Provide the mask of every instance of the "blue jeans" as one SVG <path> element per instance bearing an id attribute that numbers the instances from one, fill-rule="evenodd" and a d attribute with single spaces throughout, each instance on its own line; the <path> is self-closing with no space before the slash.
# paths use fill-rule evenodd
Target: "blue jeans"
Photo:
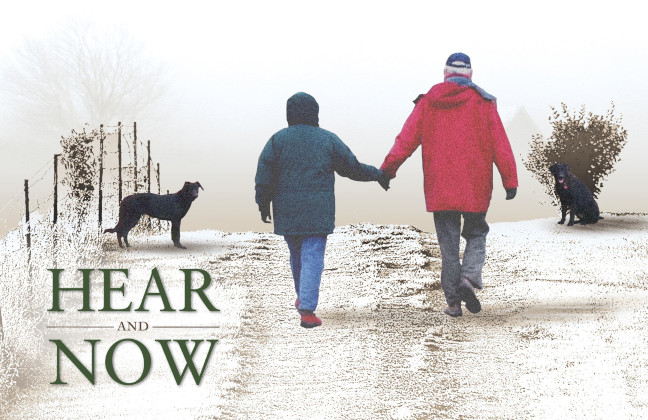
<path id="1" fill-rule="evenodd" d="M 453 211 L 439 211 L 433 213 L 437 237 L 442 257 L 441 283 L 448 305 L 453 306 L 461 303 L 458 290 L 462 278 L 468 279 L 476 289 L 482 289 L 482 269 L 485 262 L 486 250 L 486 237 L 489 231 L 489 227 L 485 219 L 487 213 L 473 213 Z M 466 240 L 466 244 L 462 260 L 460 260 L 460 235 Z M 461 219 L 463 215 L 464 225 L 461 230 Z"/>
<path id="2" fill-rule="evenodd" d="M 290 264 L 294 282 L 295 290 L 300 301 L 299 309 L 314 311 L 318 303 L 320 282 L 324 266 L 324 257 L 327 235 L 315 236 L 308 236 L 286 235 L 284 237 L 288 245 L 290 252 Z"/>

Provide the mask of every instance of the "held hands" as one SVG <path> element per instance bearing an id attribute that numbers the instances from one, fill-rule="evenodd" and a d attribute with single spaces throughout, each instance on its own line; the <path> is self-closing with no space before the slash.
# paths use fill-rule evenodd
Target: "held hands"
<path id="1" fill-rule="evenodd" d="M 515 198 L 517 192 L 517 188 L 513 188 L 509 189 L 506 189 L 506 200 L 510 200 L 514 198 Z"/>
<path id="2" fill-rule="evenodd" d="M 387 191 L 390 187 L 390 180 L 393 178 L 388 174 L 386 173 L 381 171 L 381 174 L 376 180 L 385 191 Z"/>

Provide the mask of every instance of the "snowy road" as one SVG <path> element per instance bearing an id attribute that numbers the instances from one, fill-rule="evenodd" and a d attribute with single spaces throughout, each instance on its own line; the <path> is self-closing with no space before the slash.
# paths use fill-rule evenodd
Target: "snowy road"
<path id="1" fill-rule="evenodd" d="M 187 252 L 171 248 L 167 237 L 131 240 L 134 249 L 126 252 L 107 245 L 105 268 L 129 267 L 128 295 L 138 304 L 153 266 L 160 270 L 172 303 L 179 308 L 183 298 L 182 279 L 177 268 L 201 268 L 212 274 L 213 284 L 207 293 L 220 312 L 131 314 L 125 318 L 157 325 L 218 325 L 218 329 L 127 332 L 111 329 L 106 332 L 78 331 L 63 336 L 88 361 L 83 340 L 95 335 L 105 341 L 98 354 L 103 355 L 110 343 L 126 337 L 139 340 L 150 347 L 154 361 L 150 376 L 140 384 L 131 387 L 114 384 L 103 369 L 103 359 L 98 357 L 97 384 L 93 386 L 68 363 L 63 372 L 70 385 L 50 386 L 55 377 L 55 347 L 44 342 L 45 366 L 42 380 L 30 387 L 26 401 L 17 402 L 6 418 L 238 418 L 574 418 L 638 418 L 648 415 L 648 322 L 648 216 L 608 216 L 595 226 L 557 226 L 554 219 L 490 225 L 481 314 L 452 319 L 443 314 L 444 303 L 438 277 L 440 262 L 434 235 L 406 227 L 361 225 L 340 228 L 329 239 L 318 314 L 325 324 L 312 330 L 301 329 L 295 308 L 286 246 L 281 238 L 270 234 L 205 232 L 182 233 Z M 200 387 L 189 377 L 178 387 L 160 351 L 156 352 L 154 340 L 164 338 L 219 339 Z M 125 317 L 117 313 L 81 315 L 70 310 L 58 318 L 48 314 L 47 323 L 99 321 L 115 328 Z M 134 380 L 142 370 L 141 357 L 136 351 L 120 351 L 120 376 Z M 48 338 L 61 337 L 63 332 L 47 330 Z"/>

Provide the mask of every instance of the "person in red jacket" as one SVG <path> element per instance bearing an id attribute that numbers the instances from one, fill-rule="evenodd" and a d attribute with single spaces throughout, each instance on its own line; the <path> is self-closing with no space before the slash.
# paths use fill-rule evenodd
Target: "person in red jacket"
<path id="1" fill-rule="evenodd" d="M 444 82 L 433 86 L 428 93 L 417 98 L 415 107 L 380 168 L 394 178 L 398 169 L 409 156 L 421 145 L 424 177 L 424 189 L 427 211 L 433 212 L 435 226 L 442 257 L 441 282 L 448 306 L 444 312 L 453 317 L 462 316 L 461 301 L 465 301 L 467 310 L 475 314 L 482 309 L 474 289 L 482 289 L 482 268 L 485 261 L 486 236 L 489 230 L 486 217 L 493 189 L 493 162 L 500 173 L 507 200 L 515 198 L 518 185 L 515 159 L 496 107 L 496 99 L 472 82 L 472 70 L 470 58 L 464 53 L 454 53 L 448 58 L 444 71 Z M 466 243 L 463 260 L 460 260 L 460 235 L 465 238 Z M 461 217 L 465 224 L 461 230 Z"/>

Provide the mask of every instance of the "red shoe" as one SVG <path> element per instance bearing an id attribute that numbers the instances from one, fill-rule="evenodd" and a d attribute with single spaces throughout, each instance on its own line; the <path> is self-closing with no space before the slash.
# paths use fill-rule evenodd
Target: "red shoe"
<path id="1" fill-rule="evenodd" d="M 301 322 L 301 326 L 305 328 L 313 328 L 322 325 L 321 319 L 316 316 L 312 311 L 300 310 Z"/>

